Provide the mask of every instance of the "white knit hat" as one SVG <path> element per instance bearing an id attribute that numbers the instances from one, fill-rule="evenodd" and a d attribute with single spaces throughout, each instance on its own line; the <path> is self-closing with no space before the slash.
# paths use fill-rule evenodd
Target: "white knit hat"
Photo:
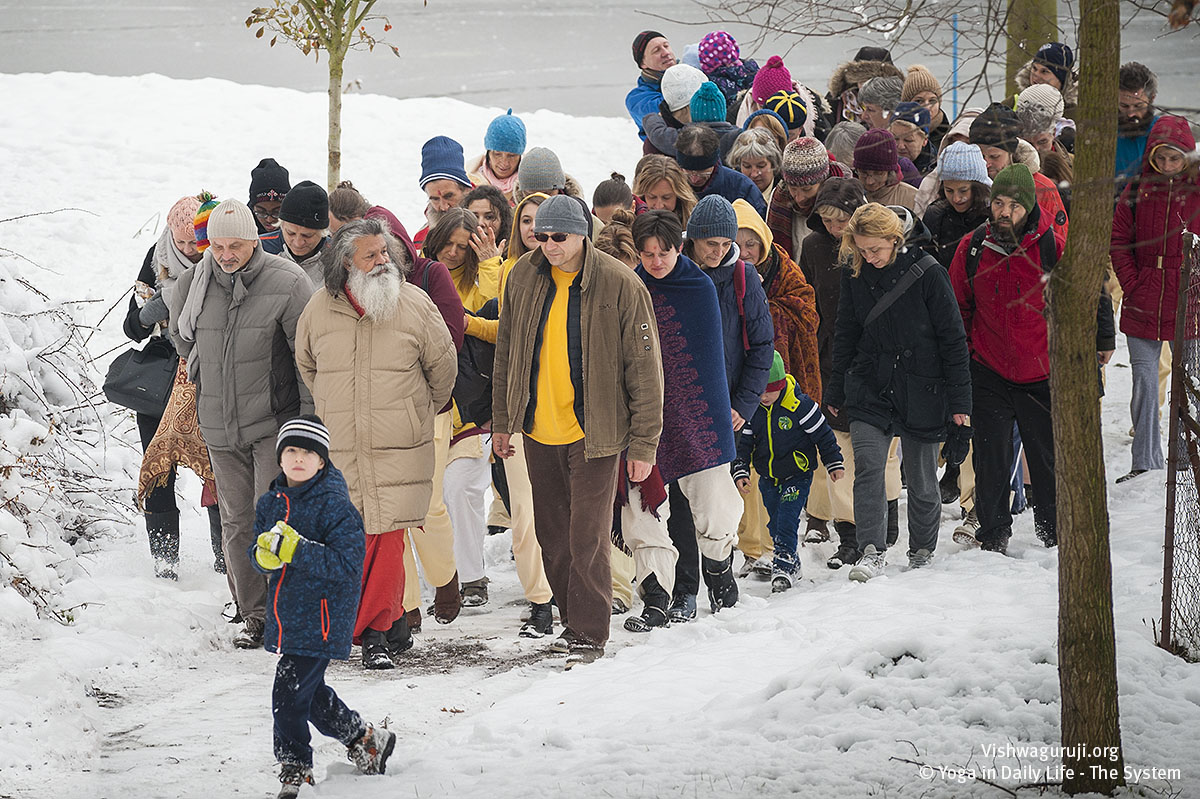
<path id="1" fill-rule="evenodd" d="M 1054 129 L 1064 110 L 1064 100 L 1059 90 L 1047 84 L 1033 84 L 1019 93 L 1015 109 L 1024 132 L 1031 134 L 1044 133 Z"/>
<path id="2" fill-rule="evenodd" d="M 663 75 L 661 82 L 661 87 L 664 100 L 671 111 L 677 111 L 689 105 L 691 98 L 703 83 L 707 82 L 708 78 L 701 70 L 682 63 L 668 68 Z"/>
<path id="3" fill-rule="evenodd" d="M 941 151 L 939 158 L 939 179 L 943 181 L 952 180 L 974 181 L 990 187 L 993 181 L 988 176 L 986 163 L 978 146 L 962 142 L 953 142 Z"/>
<path id="4" fill-rule="evenodd" d="M 212 212 L 207 221 L 207 237 L 209 241 L 221 238 L 229 238 L 256 241 L 259 237 L 253 214 L 246 203 L 235 199 L 227 199 L 219 204 Z"/>

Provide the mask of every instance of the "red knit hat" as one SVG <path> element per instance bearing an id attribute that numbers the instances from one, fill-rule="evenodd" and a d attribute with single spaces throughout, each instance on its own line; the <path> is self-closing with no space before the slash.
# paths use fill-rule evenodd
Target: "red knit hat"
<path id="1" fill-rule="evenodd" d="M 793 91 L 792 77 L 783 62 L 781 56 L 775 55 L 770 57 L 766 64 L 755 75 L 752 85 L 752 100 L 761 107 L 769 97 L 780 91 Z"/>
<path id="2" fill-rule="evenodd" d="M 895 138 L 888 129 L 871 129 L 861 136 L 855 146 L 853 166 L 856 172 L 867 171 L 898 172 L 899 168 L 897 146 Z"/>

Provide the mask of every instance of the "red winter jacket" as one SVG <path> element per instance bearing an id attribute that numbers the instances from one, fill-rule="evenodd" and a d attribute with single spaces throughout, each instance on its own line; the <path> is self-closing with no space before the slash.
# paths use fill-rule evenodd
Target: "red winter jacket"
<path id="1" fill-rule="evenodd" d="M 1052 222 L 1042 206 L 1035 205 L 1027 223 L 1027 232 L 1014 252 L 1010 256 L 994 242 L 989 221 L 974 281 L 968 281 L 966 264 L 972 236 L 964 236 L 957 249 L 950 270 L 950 276 L 962 317 L 972 357 L 1010 382 L 1022 384 L 1046 380 L 1049 374 L 1048 331 L 1045 316 L 1044 280 L 1045 274 L 1040 257 L 1039 240 L 1043 234 L 1054 236 L 1056 256 L 1061 257 L 1065 242 L 1056 230 L 1046 233 Z"/>
<path id="2" fill-rule="evenodd" d="M 1182 257 L 1182 230 L 1200 231 L 1200 178 L 1190 169 L 1172 179 L 1165 178 L 1150 165 L 1150 154 L 1157 145 L 1167 144 L 1189 154 L 1195 149 L 1195 142 L 1186 119 L 1163 115 L 1150 131 L 1139 177 L 1126 186 L 1116 207 L 1111 240 L 1111 257 L 1113 266 L 1124 293 L 1120 329 L 1128 335 L 1145 339 L 1170 341 L 1174 338 L 1178 288 Z"/>

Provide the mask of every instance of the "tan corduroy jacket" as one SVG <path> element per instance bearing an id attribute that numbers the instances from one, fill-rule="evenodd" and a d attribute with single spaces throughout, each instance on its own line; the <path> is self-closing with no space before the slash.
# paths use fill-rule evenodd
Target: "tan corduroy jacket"
<path id="1" fill-rule="evenodd" d="M 579 363 L 572 361 L 572 382 L 583 390 L 582 417 L 586 458 L 592 459 L 615 455 L 628 448 L 628 458 L 653 463 L 662 427 L 663 375 L 657 328 L 650 294 L 633 270 L 585 241 L 583 272 L 575 284 L 579 297 L 568 304 L 568 327 L 579 326 Z M 526 432 L 526 423 L 532 419 L 531 404 L 534 370 L 553 283 L 548 266 L 540 249 L 520 257 L 505 281 L 493 377 L 493 432 L 506 433 Z"/>
<path id="2" fill-rule="evenodd" d="M 401 287 L 398 313 L 390 320 L 380 323 L 359 315 L 342 291 L 334 298 L 323 287 L 313 295 L 297 323 L 296 360 L 301 376 L 312 391 L 316 410 L 331 432 L 330 459 L 344 474 L 354 504 L 361 512 L 368 535 L 422 525 L 430 503 L 434 460 L 433 443 L 434 416 L 450 397 L 457 373 L 457 358 L 452 339 L 434 303 L 418 288 L 405 282 Z"/>

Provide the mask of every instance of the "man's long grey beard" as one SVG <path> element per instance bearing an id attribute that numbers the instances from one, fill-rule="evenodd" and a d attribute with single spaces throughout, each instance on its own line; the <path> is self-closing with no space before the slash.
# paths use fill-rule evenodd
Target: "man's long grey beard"
<path id="1" fill-rule="evenodd" d="M 387 321 L 393 318 L 398 311 L 398 302 L 402 281 L 399 272 L 394 264 L 389 263 L 378 266 L 369 273 L 365 273 L 355 268 L 350 268 L 347 283 L 347 287 L 367 317 L 375 321 Z"/>

